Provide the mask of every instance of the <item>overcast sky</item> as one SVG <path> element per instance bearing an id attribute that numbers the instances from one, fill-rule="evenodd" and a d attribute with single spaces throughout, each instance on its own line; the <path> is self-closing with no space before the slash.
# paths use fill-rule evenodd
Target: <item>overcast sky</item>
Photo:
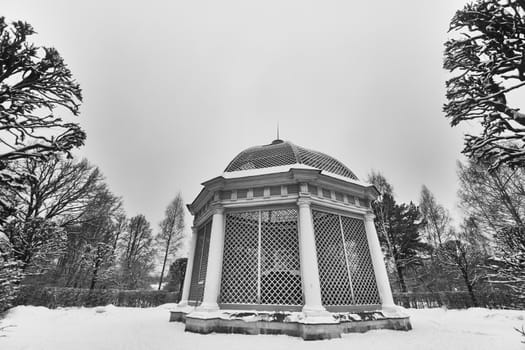
<path id="1" fill-rule="evenodd" d="M 418 201 L 421 187 L 424 183 L 449 210 L 457 212 L 457 189 L 456 160 L 460 159 L 464 130 L 452 129 L 442 114 L 447 73 L 442 69 L 442 53 L 449 22 L 455 11 L 466 3 L 461 0 L 428 1 L 419 0 L 387 1 L 278 0 L 142 1 L 0 0 L 0 14 L 10 20 L 23 20 L 32 24 L 38 32 L 33 41 L 58 49 L 83 89 L 84 100 L 79 121 L 88 134 L 86 146 L 75 154 L 87 158 L 102 169 L 112 190 L 123 198 L 128 216 L 144 213 L 156 230 L 166 205 L 179 190 L 188 204 L 201 190 L 200 183 L 221 174 L 229 162 L 244 148 L 273 141 L 279 121 L 281 138 L 330 155 L 342 161 L 362 179 L 373 169 L 381 171 L 393 185 L 398 201 Z"/>

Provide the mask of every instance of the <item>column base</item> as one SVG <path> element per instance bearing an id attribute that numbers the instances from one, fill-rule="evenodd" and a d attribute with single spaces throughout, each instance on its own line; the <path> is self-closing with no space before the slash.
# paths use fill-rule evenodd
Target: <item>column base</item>
<path id="1" fill-rule="evenodd" d="M 198 312 L 215 312 L 219 310 L 219 307 L 217 303 L 209 303 L 203 302 L 202 304 L 198 306 L 195 310 Z"/>
<path id="2" fill-rule="evenodd" d="M 408 319 L 408 315 L 405 308 L 394 304 L 390 304 L 392 305 L 382 305 L 381 309 L 382 309 L 383 314 L 387 317 L 396 318 L 403 318 L 407 317 Z"/>
<path id="3" fill-rule="evenodd" d="M 176 307 L 170 310 L 170 322 L 184 322 L 185 320 L 185 316 L 190 313 L 194 311 L 195 307 L 188 305 L 187 301 L 183 302 L 179 302 Z"/>
<path id="4" fill-rule="evenodd" d="M 309 306 L 305 305 L 302 309 L 302 312 L 307 316 L 315 317 L 318 316 L 327 316 L 332 314 L 326 310 L 323 306 Z"/>

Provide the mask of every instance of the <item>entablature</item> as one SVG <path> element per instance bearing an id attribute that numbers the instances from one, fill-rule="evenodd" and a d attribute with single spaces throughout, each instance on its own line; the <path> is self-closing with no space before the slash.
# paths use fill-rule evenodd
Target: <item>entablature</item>
<path id="1" fill-rule="evenodd" d="M 226 178 L 219 176 L 203 183 L 204 188 L 193 202 L 187 206 L 191 213 L 195 218 L 195 223 L 200 222 L 209 216 L 208 212 L 213 204 L 219 204 L 225 207 L 240 207 L 244 206 L 251 207 L 292 201 L 301 196 L 311 196 L 316 202 L 327 203 L 345 208 L 369 209 L 371 201 L 378 197 L 379 193 L 375 186 L 357 181 L 347 181 L 322 174 L 320 170 L 314 169 L 290 169 L 289 171 L 278 173 L 265 174 L 236 178 Z"/>

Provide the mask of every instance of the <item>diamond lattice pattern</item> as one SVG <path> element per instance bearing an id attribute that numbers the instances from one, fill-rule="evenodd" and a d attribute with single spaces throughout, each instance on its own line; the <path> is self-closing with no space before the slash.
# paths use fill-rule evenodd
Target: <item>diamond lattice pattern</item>
<path id="1" fill-rule="evenodd" d="M 365 305 L 380 304 L 379 297 L 366 237 L 363 220 L 338 215 L 321 211 L 312 210 L 321 289 L 322 304 L 328 306 Z"/>
<path id="2" fill-rule="evenodd" d="M 259 212 L 253 212 L 231 213 L 226 213 L 226 222 L 224 244 L 223 263 L 221 287 L 221 303 L 238 303 L 253 304 L 257 303 L 258 295 L 258 243 L 259 221 Z"/>
<path id="3" fill-rule="evenodd" d="M 345 243 L 346 253 L 353 289 L 355 304 L 360 305 L 379 304 L 380 302 L 377 286 L 369 249 L 363 220 L 342 216 L 340 216 Z"/>
<path id="4" fill-rule="evenodd" d="M 221 291 L 221 302 L 231 304 L 295 305 L 303 305 L 298 246 L 297 221 L 297 209 L 280 209 L 230 213 L 226 214 L 226 224 Z"/>
<path id="5" fill-rule="evenodd" d="M 197 239 L 196 243 L 190 288 L 189 301 L 198 305 L 202 302 L 206 276 L 211 228 L 211 221 L 209 221 L 200 227 L 197 232 Z"/>
<path id="6" fill-rule="evenodd" d="M 287 141 L 280 141 L 267 145 L 257 146 L 246 149 L 236 156 L 225 169 L 226 172 L 273 167 L 301 163 L 312 167 L 357 180 L 358 179 L 352 171 L 343 164 L 334 158 L 323 153 L 301 147 Z"/>
<path id="7" fill-rule="evenodd" d="M 314 210 L 312 211 L 313 219 L 317 254 L 321 291 L 321 296 L 323 305 L 352 305 L 352 292 L 343 246 L 343 240 L 340 231 L 339 217 L 336 215 Z"/>

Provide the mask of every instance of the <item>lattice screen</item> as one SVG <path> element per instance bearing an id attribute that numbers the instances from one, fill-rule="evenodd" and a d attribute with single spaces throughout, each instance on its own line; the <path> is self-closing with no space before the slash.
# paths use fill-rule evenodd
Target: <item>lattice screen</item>
<path id="1" fill-rule="evenodd" d="M 321 288 L 322 304 L 328 306 L 363 305 L 380 304 L 375 277 L 369 251 L 364 224 L 362 220 L 319 211 L 312 210 Z"/>
<path id="2" fill-rule="evenodd" d="M 253 304 L 257 303 L 258 293 L 258 244 L 259 222 L 259 212 L 243 212 L 241 213 L 226 213 L 226 220 L 223 259 L 222 279 L 221 284 L 221 303 L 242 303 Z"/>
<path id="3" fill-rule="evenodd" d="M 318 267 L 319 271 L 322 301 L 323 305 L 349 305 L 353 304 L 352 288 L 350 282 L 343 245 L 343 241 L 340 229 L 339 217 L 336 215 L 313 210 L 312 212 L 317 252 Z"/>
<path id="4" fill-rule="evenodd" d="M 233 213 L 226 213 L 226 223 L 221 290 L 221 303 L 232 304 L 294 305 L 303 305 L 298 246 L 297 219 L 297 209 L 280 209 L 278 210 L 267 210 Z"/>
<path id="5" fill-rule="evenodd" d="M 206 275 L 211 229 L 211 221 L 209 221 L 200 227 L 197 232 L 197 237 L 192 273 L 189 297 L 189 301 L 199 305 L 203 298 Z"/>
<path id="6" fill-rule="evenodd" d="M 363 220 L 342 216 L 340 216 L 343 233 L 345 240 L 345 244 L 351 279 L 352 280 L 355 304 L 359 305 L 378 304 L 380 303 L 378 291 L 367 239 Z"/>

